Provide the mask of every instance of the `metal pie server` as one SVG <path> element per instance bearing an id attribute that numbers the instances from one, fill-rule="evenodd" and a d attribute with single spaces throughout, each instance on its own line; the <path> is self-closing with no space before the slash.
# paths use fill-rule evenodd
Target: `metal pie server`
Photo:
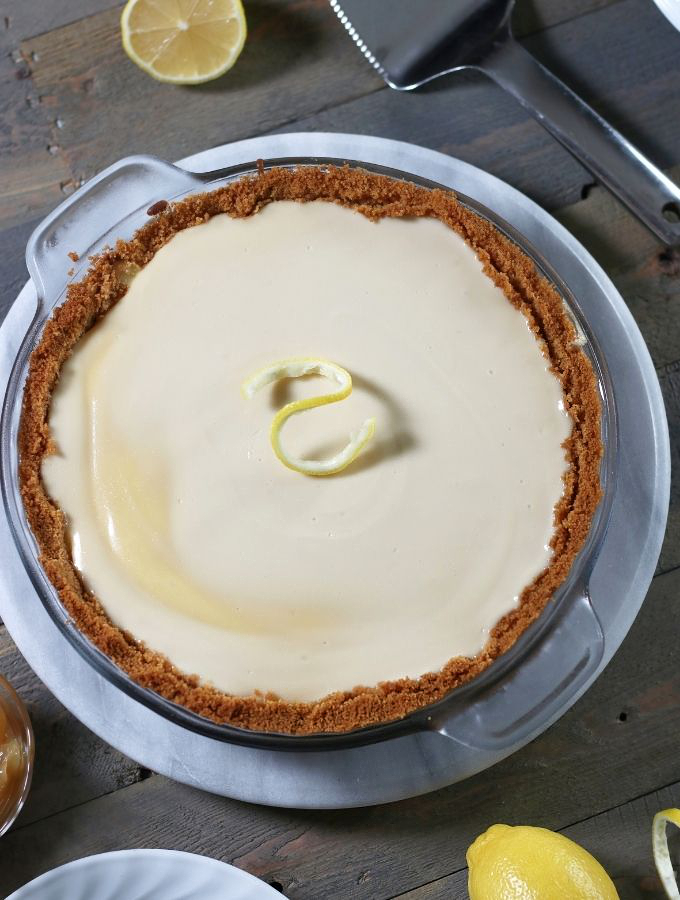
<path id="1" fill-rule="evenodd" d="M 515 0 L 354 0 L 330 0 L 331 6 L 359 48 L 391 88 L 410 90 L 444 74 L 466 68 L 473 68 L 485 73 L 515 98 L 667 245 L 680 243 L 680 189 L 665 174 L 564 84 L 521 47 L 513 38 L 510 20 Z"/>

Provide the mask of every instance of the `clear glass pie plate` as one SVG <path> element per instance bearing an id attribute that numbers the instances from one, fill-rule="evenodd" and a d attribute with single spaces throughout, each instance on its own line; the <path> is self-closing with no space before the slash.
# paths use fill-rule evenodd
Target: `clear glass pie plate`
<path id="1" fill-rule="evenodd" d="M 75 251 L 80 256 L 71 280 L 80 279 L 88 266 L 87 257 L 120 239 L 128 238 L 148 220 L 147 209 L 158 200 L 172 200 L 220 186 L 258 170 L 255 160 L 210 173 L 195 174 L 151 157 L 130 157 L 102 172 L 50 215 L 32 236 L 27 249 L 27 265 L 38 295 L 37 309 L 14 363 L 2 411 L 1 423 L 2 489 L 7 516 L 20 558 L 43 604 L 61 632 L 96 671 L 122 691 L 174 723 L 220 741 L 275 750 L 333 750 L 377 742 L 415 732 L 437 730 L 466 746 L 491 750 L 514 746 L 536 731 L 537 722 L 554 717 L 568 694 L 589 683 L 602 661 L 605 649 L 604 631 L 589 596 L 590 577 L 603 543 L 616 491 L 619 454 L 616 386 L 611 379 L 606 356 L 580 303 L 547 260 L 524 236 L 487 207 L 457 191 L 458 200 L 492 224 L 517 244 L 558 291 L 579 332 L 597 378 L 602 406 L 602 433 L 604 453 L 601 469 L 603 497 L 592 522 L 588 538 L 568 577 L 539 618 L 510 649 L 471 682 L 455 690 L 439 702 L 398 720 L 345 733 L 296 736 L 257 732 L 215 723 L 136 684 L 75 627 L 39 564 L 37 546 L 29 528 L 19 494 L 17 441 L 23 389 L 30 355 L 52 310 L 63 302 L 68 280 L 68 251 Z M 410 173 L 359 160 L 323 157 L 288 157 L 266 160 L 264 167 L 310 165 L 348 164 L 430 188 L 442 186 Z M 523 699 L 520 705 L 507 703 L 508 689 Z M 543 677 L 548 666 L 550 679 Z"/>

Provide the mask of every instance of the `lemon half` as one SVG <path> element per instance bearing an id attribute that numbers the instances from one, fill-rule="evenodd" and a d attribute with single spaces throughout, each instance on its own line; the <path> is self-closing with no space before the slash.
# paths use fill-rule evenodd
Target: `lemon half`
<path id="1" fill-rule="evenodd" d="M 262 388 L 283 378 L 294 378 L 314 374 L 322 375 L 338 385 L 338 390 L 288 403 L 277 413 L 272 422 L 270 433 L 272 447 L 278 459 L 288 468 L 306 475 L 317 476 L 327 476 L 342 471 L 356 458 L 375 432 L 375 418 L 366 419 L 358 430 L 350 435 L 350 440 L 343 449 L 333 456 L 324 460 L 310 460 L 295 456 L 287 452 L 281 442 L 281 428 L 291 416 L 316 407 L 340 401 L 348 397 L 352 390 L 352 379 L 349 372 L 335 363 L 322 359 L 303 357 L 280 360 L 261 370 L 242 383 L 242 392 L 249 400 Z"/>
<path id="2" fill-rule="evenodd" d="M 196 84 L 215 79 L 231 68 L 242 50 L 247 32 L 246 22 L 241 0 L 128 0 L 121 17 L 122 42 L 125 51 L 132 61 L 157 80 L 177 84 Z"/>

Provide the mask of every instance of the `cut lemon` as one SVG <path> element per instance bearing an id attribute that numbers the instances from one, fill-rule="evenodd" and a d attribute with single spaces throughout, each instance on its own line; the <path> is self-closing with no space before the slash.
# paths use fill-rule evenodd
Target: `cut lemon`
<path id="1" fill-rule="evenodd" d="M 334 456 L 324 460 L 309 460 L 289 454 L 282 446 L 280 433 L 283 425 L 291 416 L 316 407 L 340 401 L 349 396 L 352 390 L 352 377 L 346 370 L 333 362 L 321 359 L 300 357 L 278 361 L 258 372 L 242 383 L 242 391 L 249 400 L 262 388 L 284 378 L 295 378 L 315 374 L 325 377 L 338 385 L 338 389 L 325 394 L 294 401 L 281 408 L 272 421 L 270 436 L 272 447 L 278 459 L 290 469 L 311 476 L 327 476 L 341 471 L 353 462 L 375 433 L 375 418 L 367 419 L 356 432 L 352 433 L 346 446 Z"/>
<path id="2" fill-rule="evenodd" d="M 122 42 L 125 51 L 132 61 L 156 79 L 165 82 L 180 84 L 195 84 L 215 79 L 231 68 L 241 52 L 247 33 L 246 22 L 241 0 L 128 0 L 121 17 Z"/>
<path id="3" fill-rule="evenodd" d="M 680 809 L 670 808 L 659 812 L 654 816 L 652 830 L 652 839 L 653 851 L 656 868 L 665 891 L 670 900 L 680 900 L 680 895 L 669 851 L 666 833 L 666 826 L 670 823 L 680 828 Z"/>

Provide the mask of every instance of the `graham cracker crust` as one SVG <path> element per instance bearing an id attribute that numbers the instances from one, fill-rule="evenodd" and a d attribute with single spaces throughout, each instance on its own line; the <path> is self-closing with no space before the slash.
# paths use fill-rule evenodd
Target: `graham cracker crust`
<path id="1" fill-rule="evenodd" d="M 40 549 L 40 563 L 77 628 L 136 682 L 212 721 L 259 731 L 299 734 L 346 731 L 399 718 L 440 699 L 454 688 L 474 678 L 507 650 L 539 615 L 564 580 L 586 538 L 601 495 L 599 470 L 602 453 L 600 407 L 595 373 L 578 343 L 576 331 L 556 290 L 536 270 L 532 260 L 490 224 L 459 204 L 452 192 L 426 189 L 350 167 L 302 168 L 263 171 L 216 190 L 170 204 L 155 204 L 148 212 L 155 216 L 128 241 L 122 241 L 94 258 L 84 279 L 69 286 L 65 303 L 54 311 L 32 356 L 24 394 L 19 440 L 21 493 L 27 517 Z M 144 266 L 174 234 L 223 212 L 237 218 L 253 215 L 265 204 L 278 200 L 323 200 L 351 207 L 369 218 L 427 216 L 437 218 L 461 235 L 475 250 L 487 274 L 526 317 L 563 388 L 565 405 L 573 421 L 573 432 L 564 445 L 569 468 L 564 477 L 564 494 L 555 508 L 552 563 L 522 592 L 518 606 L 497 623 L 483 652 L 472 658 L 452 658 L 441 671 L 332 694 L 314 702 L 286 702 L 267 692 L 247 697 L 230 696 L 173 667 L 172 662 L 111 623 L 104 606 L 86 587 L 72 561 L 67 518 L 47 494 L 41 479 L 41 460 L 55 451 L 48 423 L 51 398 L 62 366 L 81 337 L 126 293 L 125 269 Z"/>

